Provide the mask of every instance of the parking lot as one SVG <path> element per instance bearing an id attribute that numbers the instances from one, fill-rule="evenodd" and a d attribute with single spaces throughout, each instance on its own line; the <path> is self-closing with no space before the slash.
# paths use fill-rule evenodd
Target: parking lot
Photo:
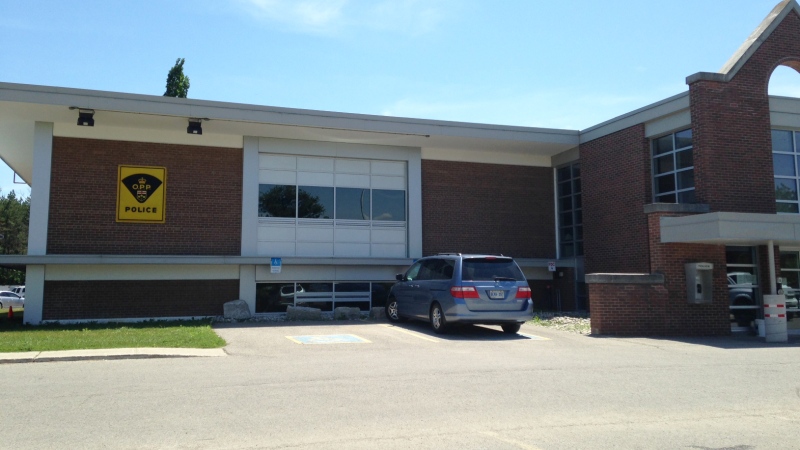
<path id="1" fill-rule="evenodd" d="M 228 342 L 226 357 L 31 363 L 0 366 L 4 376 L 15 383 L 0 399 L 0 423 L 18 432 L 5 436 L 0 448 L 43 448 L 57 442 L 62 446 L 86 448 L 414 448 L 503 449 L 731 448 L 741 449 L 796 448 L 800 433 L 794 424 L 800 423 L 800 341 L 768 346 L 754 338 L 663 339 L 590 337 L 525 324 L 519 337 L 505 334 L 497 327 L 466 327 L 448 335 L 434 335 L 425 323 L 404 324 L 331 322 L 220 324 L 215 328 Z"/>

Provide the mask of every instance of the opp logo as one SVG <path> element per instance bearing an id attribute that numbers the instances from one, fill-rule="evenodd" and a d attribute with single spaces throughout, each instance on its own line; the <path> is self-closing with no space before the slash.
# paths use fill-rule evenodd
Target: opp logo
<path id="1" fill-rule="evenodd" d="M 164 223 L 165 215 L 166 167 L 134 166 L 119 165 L 118 170 L 117 201 L 117 222 L 156 223 Z"/>

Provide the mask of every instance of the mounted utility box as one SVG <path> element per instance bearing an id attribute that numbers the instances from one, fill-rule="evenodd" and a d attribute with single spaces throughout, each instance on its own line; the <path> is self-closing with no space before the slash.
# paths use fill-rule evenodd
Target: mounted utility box
<path id="1" fill-rule="evenodd" d="M 697 262 L 699 263 L 689 263 L 685 264 L 688 303 L 693 304 L 707 304 L 712 303 L 713 263 Z"/>

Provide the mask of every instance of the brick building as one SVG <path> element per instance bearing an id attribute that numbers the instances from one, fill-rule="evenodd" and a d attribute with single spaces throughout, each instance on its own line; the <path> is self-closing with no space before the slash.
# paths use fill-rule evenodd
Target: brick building
<path id="1" fill-rule="evenodd" d="M 800 128 L 800 99 L 767 96 L 770 74 L 780 65 L 800 70 L 800 8 L 795 0 L 781 1 L 720 72 L 689 75 L 687 91 L 582 131 L 489 125 L 337 113 L 50 87 L 0 83 L 0 155 L 32 188 L 28 255 L 0 257 L 0 265 L 27 269 L 26 322 L 198 317 L 221 315 L 224 302 L 243 298 L 255 314 L 280 314 L 288 305 L 381 307 L 395 275 L 416 258 L 440 252 L 499 253 L 514 256 L 529 279 L 537 309 L 591 310 L 593 330 L 599 334 L 662 335 L 722 335 L 748 328 L 763 315 L 762 296 L 783 290 L 790 317 L 799 312 L 792 289 L 800 289 L 800 213 L 797 132 Z M 687 264 L 703 273 L 690 280 Z"/>

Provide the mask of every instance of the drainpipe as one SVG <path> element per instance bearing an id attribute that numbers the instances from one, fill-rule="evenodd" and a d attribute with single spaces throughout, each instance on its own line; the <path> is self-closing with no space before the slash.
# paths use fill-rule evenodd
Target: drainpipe
<path id="1" fill-rule="evenodd" d="M 777 286 L 776 273 L 774 253 L 774 245 L 772 240 L 768 240 L 768 245 L 769 272 L 770 280 L 770 292 L 772 296 L 777 294 L 776 290 Z"/>

